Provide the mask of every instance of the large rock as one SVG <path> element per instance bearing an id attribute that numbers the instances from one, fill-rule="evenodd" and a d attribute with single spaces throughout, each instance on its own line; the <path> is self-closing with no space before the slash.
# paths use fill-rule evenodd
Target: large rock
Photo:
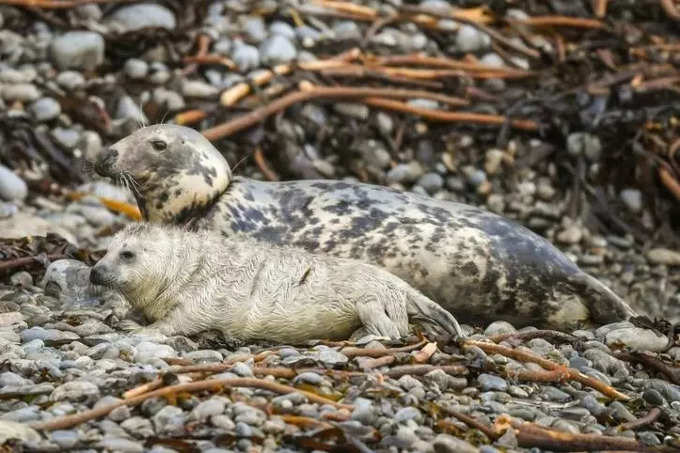
<path id="1" fill-rule="evenodd" d="M 92 70 L 102 63 L 104 59 L 105 42 L 103 38 L 99 33 L 87 31 L 70 31 L 58 37 L 52 41 L 50 48 L 50 54 L 52 59 L 56 66 L 62 69 L 74 68 L 84 70 Z"/>
<path id="2" fill-rule="evenodd" d="M 24 424 L 11 421 L 0 420 L 0 445 L 1 445 L 10 440 L 19 440 L 23 442 L 39 442 L 41 439 L 40 435 L 35 430 Z"/>

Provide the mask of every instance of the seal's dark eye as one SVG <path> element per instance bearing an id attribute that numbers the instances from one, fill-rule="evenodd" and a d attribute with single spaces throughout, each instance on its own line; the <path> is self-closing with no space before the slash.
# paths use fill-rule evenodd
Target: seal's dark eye
<path id="1" fill-rule="evenodd" d="M 134 253 L 130 251 L 124 251 L 120 252 L 120 257 L 125 260 L 130 260 L 134 258 Z"/>
<path id="2" fill-rule="evenodd" d="M 150 142 L 152 146 L 155 150 L 160 151 L 164 150 L 167 148 L 167 144 L 163 140 L 157 139 L 155 139 Z"/>

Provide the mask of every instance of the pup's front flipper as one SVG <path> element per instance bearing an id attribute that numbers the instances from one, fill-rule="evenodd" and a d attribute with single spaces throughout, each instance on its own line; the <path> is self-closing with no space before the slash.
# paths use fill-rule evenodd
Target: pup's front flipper
<path id="1" fill-rule="evenodd" d="M 388 294 L 372 295 L 363 296 L 355 305 L 358 315 L 367 333 L 386 337 L 390 339 L 398 339 L 407 335 L 408 331 L 408 318 L 406 310 L 405 301 L 400 301 L 397 294 Z"/>

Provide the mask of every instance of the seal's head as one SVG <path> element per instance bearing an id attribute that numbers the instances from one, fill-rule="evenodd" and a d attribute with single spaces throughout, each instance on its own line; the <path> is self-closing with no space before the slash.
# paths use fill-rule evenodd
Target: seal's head
<path id="1" fill-rule="evenodd" d="M 143 308 L 157 299 L 176 277 L 175 270 L 182 261 L 179 256 L 184 252 L 178 233 L 173 229 L 156 227 L 151 224 L 131 224 L 119 232 L 112 238 L 106 253 L 91 269 L 89 279 L 91 283 L 119 291 L 135 308 Z"/>
<path id="2" fill-rule="evenodd" d="M 210 207 L 215 200 L 226 190 L 231 180 L 231 170 L 226 160 L 221 154 L 201 133 L 188 127 L 166 124 L 145 127 L 122 139 L 100 154 L 95 164 L 95 171 L 101 175 L 128 186 L 134 194 L 143 216 L 147 221 L 169 223 L 181 223 Z"/>

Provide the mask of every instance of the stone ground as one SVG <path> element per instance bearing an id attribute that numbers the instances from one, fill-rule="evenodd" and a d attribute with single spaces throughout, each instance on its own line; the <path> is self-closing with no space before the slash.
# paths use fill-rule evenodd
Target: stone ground
<path id="1" fill-rule="evenodd" d="M 677 237 L 677 202 L 658 181 L 641 178 L 645 166 L 629 159 L 638 143 L 648 152 L 672 137 L 674 120 L 657 112 L 636 123 L 635 113 L 666 105 L 643 89 L 629 93 L 626 83 L 607 93 L 582 89 L 573 98 L 547 97 L 609 75 L 600 64 L 591 76 L 582 67 L 599 44 L 620 69 L 624 64 L 622 51 L 591 29 L 562 30 L 568 64 L 551 60 L 561 49 L 551 33 L 494 27 L 524 46 L 520 52 L 474 26 L 452 20 L 448 2 L 425 0 L 416 6 L 436 19 L 432 26 L 412 15 L 408 20 L 365 20 L 368 8 L 382 17 L 407 9 L 400 1 L 364 2 L 351 11 L 305 2 L 245 2 L 211 1 L 205 9 L 168 2 L 121 5 L 90 5 L 50 12 L 0 6 L 0 201 L 0 237 L 17 238 L 55 233 L 84 250 L 103 249 L 110 234 L 132 219 L 100 198 L 133 203 L 130 193 L 91 176 L 83 162 L 94 158 L 101 149 L 147 122 L 187 122 L 187 110 L 200 117 L 189 124 L 202 131 L 261 105 L 304 82 L 361 86 L 397 86 L 463 96 L 472 103 L 466 110 L 489 115 L 514 115 L 547 125 L 542 131 L 429 121 L 426 114 L 403 114 L 344 100 L 301 103 L 249 129 L 215 142 L 239 174 L 259 179 L 334 178 L 370 182 L 482 206 L 520 222 L 553 241 L 585 270 L 600 278 L 650 320 L 561 333 L 516 328 L 504 322 L 465 327 L 471 339 L 465 344 L 415 335 L 396 345 L 372 339 L 353 345 L 320 342 L 295 346 L 255 344 L 237 348 L 208 333 L 193 338 L 131 336 L 118 327 L 126 308 L 115 299 L 91 300 L 66 269 L 87 265 L 56 260 L 47 271 L 35 263 L 7 271 L 0 266 L 0 441 L 16 451 L 383 451 L 388 452 L 553 451 L 557 432 L 569 450 L 678 451 L 680 431 L 680 346 L 667 347 L 667 322 L 680 322 L 680 256 Z M 504 69 L 541 71 L 539 78 L 496 76 L 484 79 L 472 72 L 425 80 L 394 76 L 366 77 L 298 68 L 263 85 L 235 105 L 227 106 L 219 96 L 275 64 L 321 60 L 354 48 L 381 56 L 404 56 L 419 52 Z M 625 21 L 627 45 L 641 47 L 659 45 L 659 35 L 676 38 L 657 4 L 647 12 L 628 11 L 613 1 L 606 22 L 615 29 Z M 513 20 L 561 14 L 592 20 L 589 2 L 544 6 L 521 3 L 494 7 L 493 14 Z M 446 102 L 416 97 L 404 103 L 410 109 L 447 110 Z M 36 245 L 1 242 L 0 257 L 7 262 Z M 199 52 L 203 33 L 211 63 L 182 60 Z M 657 52 L 649 66 L 677 63 L 672 53 Z M 534 97 L 545 103 L 537 107 L 519 101 Z"/>

